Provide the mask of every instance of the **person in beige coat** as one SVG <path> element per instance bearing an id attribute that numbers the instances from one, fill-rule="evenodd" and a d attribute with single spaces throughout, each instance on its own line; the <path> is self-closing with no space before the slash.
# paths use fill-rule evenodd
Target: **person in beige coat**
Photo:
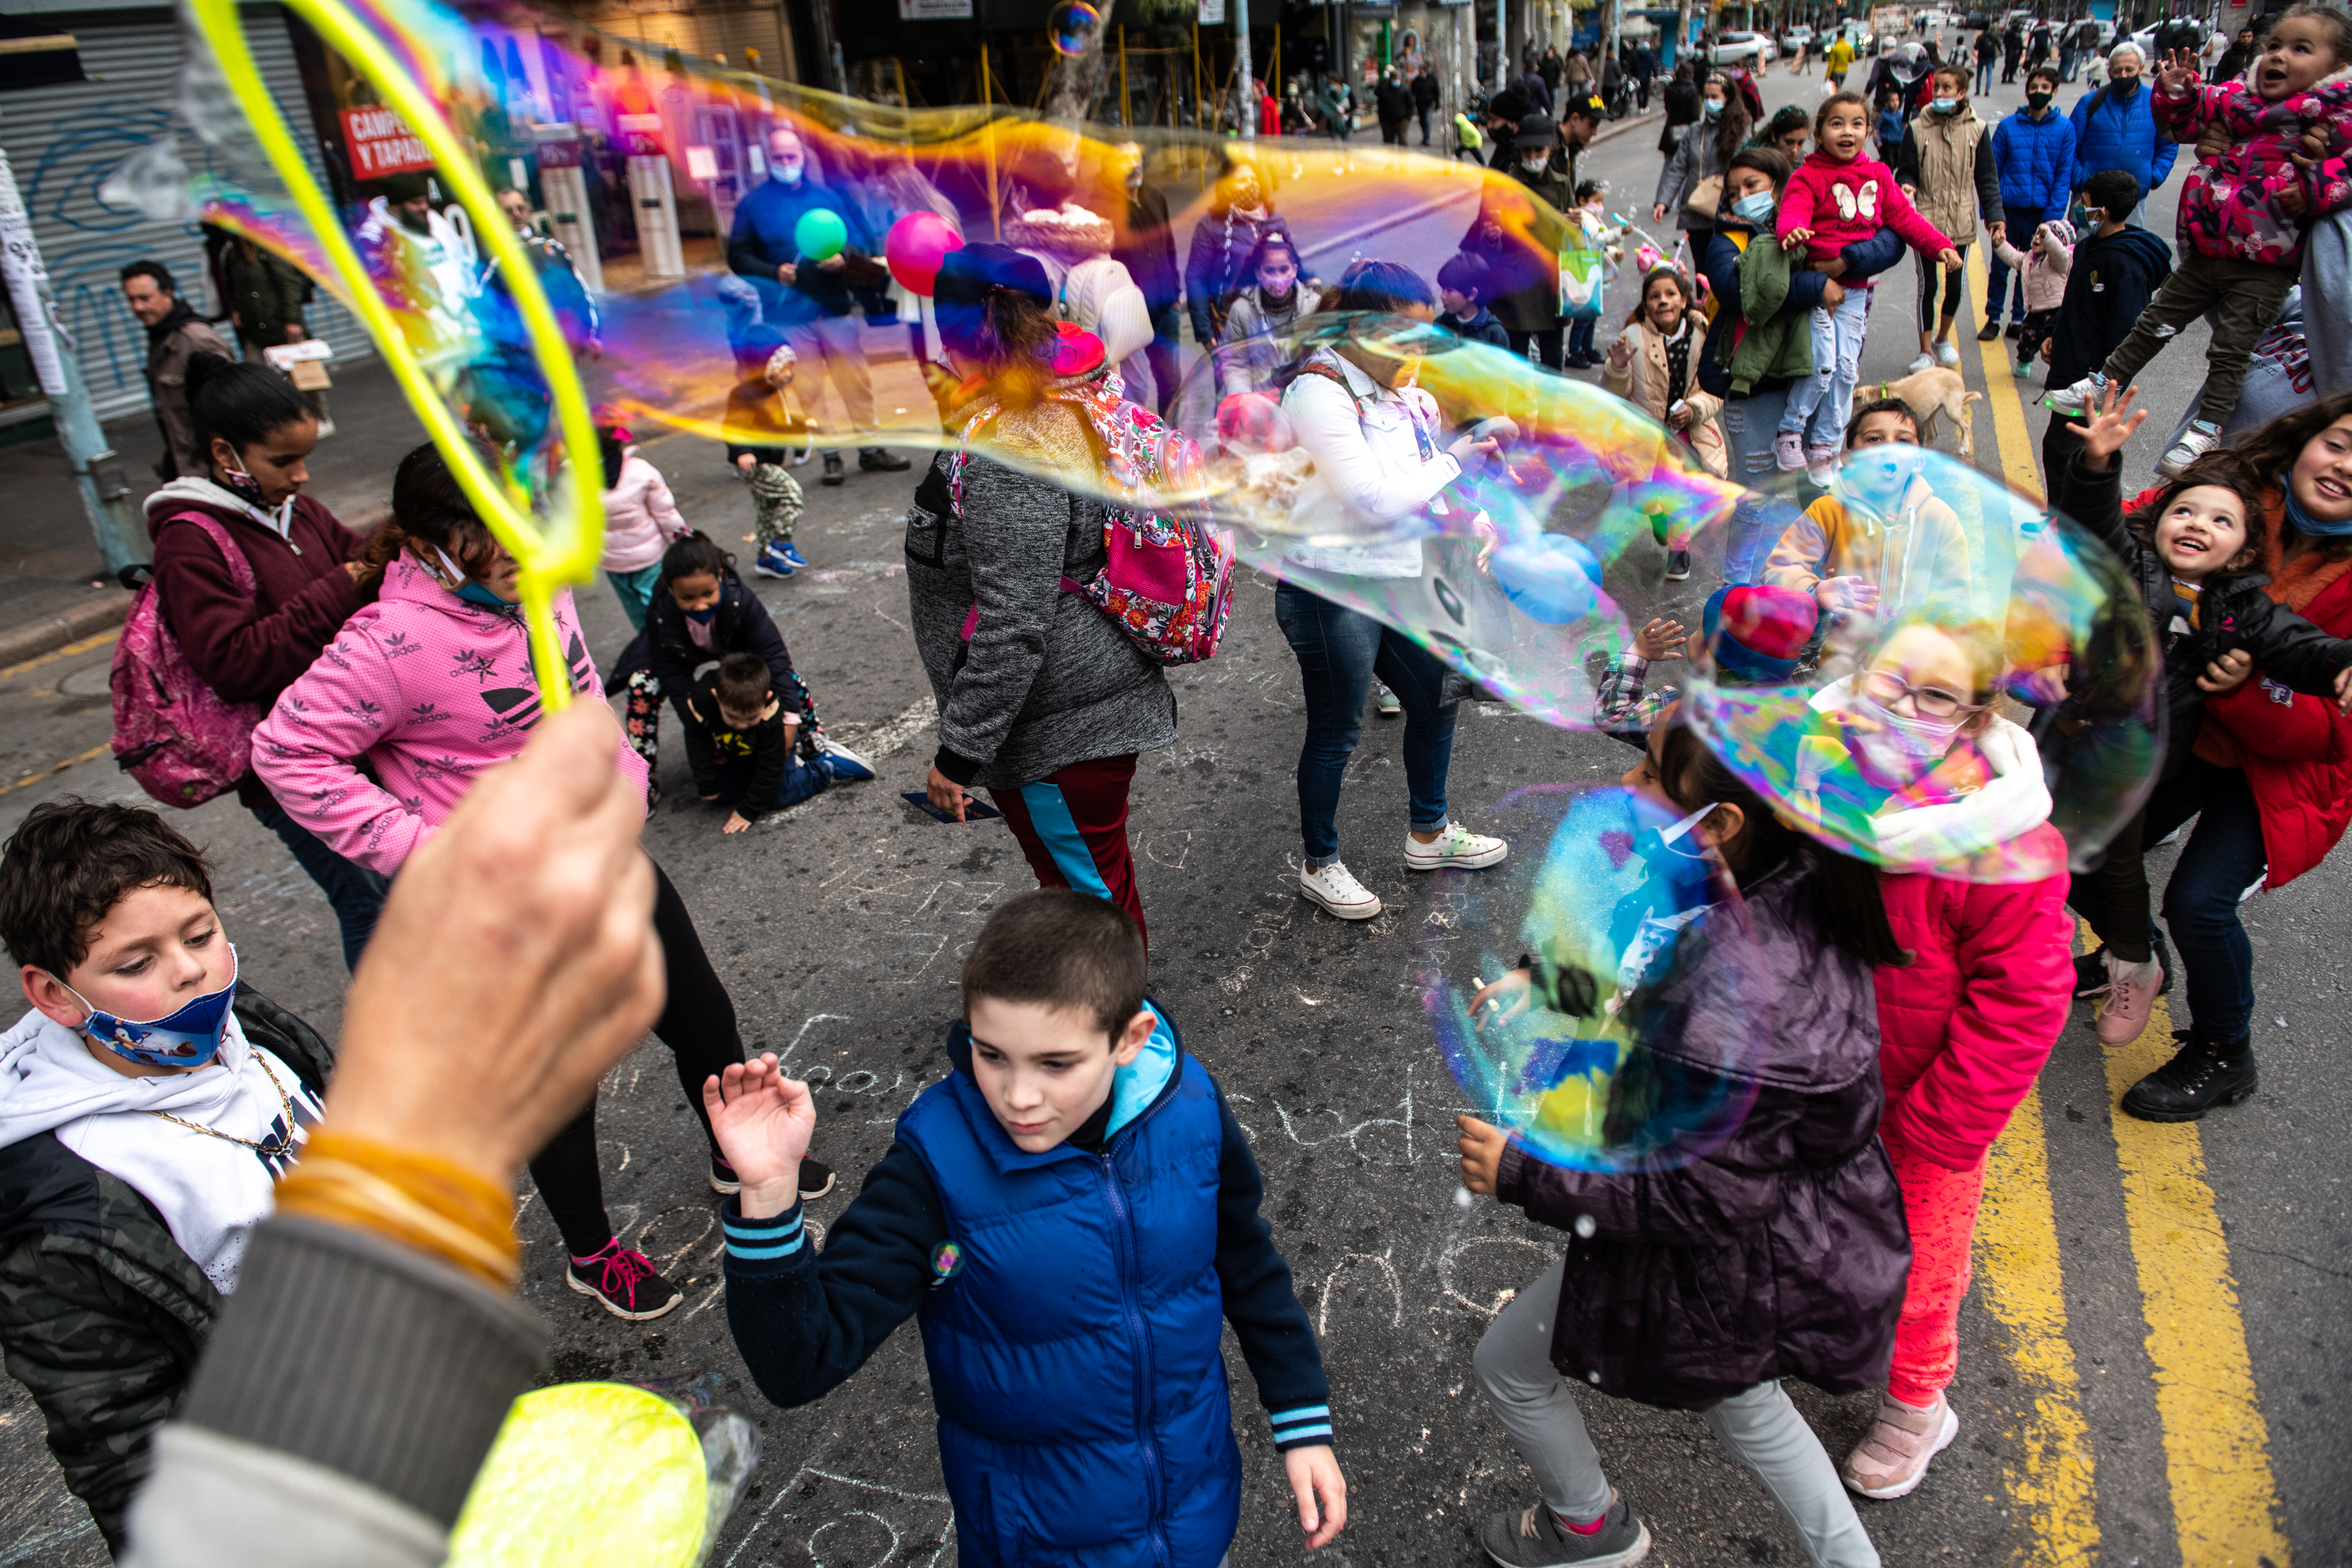
<path id="1" fill-rule="evenodd" d="M 1964 264 L 1948 268 L 1926 255 L 1919 256 L 1919 355 L 1909 367 L 1913 373 L 1937 365 L 1957 367 L 1960 359 L 1954 337 L 1965 276 L 1965 257 L 1980 215 L 1992 244 L 1999 247 L 2007 237 L 1990 128 L 1977 117 L 1969 100 L 1969 75 L 1962 67 L 1939 67 L 1933 72 L 1929 106 L 1910 122 L 1893 164 L 1897 184 L 1931 225 L 1951 239 Z"/>
<path id="2" fill-rule="evenodd" d="M 1672 265 L 1659 265 L 1643 278 L 1641 302 L 1610 349 L 1603 368 L 1603 387 L 1638 406 L 1678 434 L 1711 475 L 1728 477 L 1727 454 L 1717 417 L 1723 400 L 1700 390 L 1694 372 L 1705 329 L 1696 319 L 1687 284 L 1681 272 Z"/>

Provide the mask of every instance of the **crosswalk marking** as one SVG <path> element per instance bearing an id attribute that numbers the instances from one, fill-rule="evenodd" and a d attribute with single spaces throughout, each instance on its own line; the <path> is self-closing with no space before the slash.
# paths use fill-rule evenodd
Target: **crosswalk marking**
<path id="1" fill-rule="evenodd" d="M 2069 1332 L 2039 1089 L 2021 1103 L 1991 1152 L 1975 1246 L 1985 1303 L 2011 1334 L 2011 1363 L 2032 1407 L 2021 1427 L 2008 1434 L 2021 1458 L 2003 1468 L 2006 1489 L 2032 1531 L 2014 1558 L 2021 1563 L 2079 1564 L 2095 1562 L 2100 1537 L 2095 1505 L 2095 1464 Z"/>

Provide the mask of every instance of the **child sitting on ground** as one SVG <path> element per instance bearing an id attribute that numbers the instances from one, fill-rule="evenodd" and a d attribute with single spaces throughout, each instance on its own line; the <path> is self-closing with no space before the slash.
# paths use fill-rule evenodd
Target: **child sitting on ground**
<path id="1" fill-rule="evenodd" d="M 1438 294 L 1443 309 L 1435 323 L 1464 340 L 1507 349 L 1508 332 L 1486 304 L 1491 282 L 1491 270 L 1481 258 L 1463 251 L 1443 264 L 1437 272 Z"/>
<path id="2" fill-rule="evenodd" d="M 740 833 L 771 810 L 792 806 L 838 782 L 861 782 L 877 776 L 864 758 L 828 739 L 813 738 L 805 749 L 813 754 L 803 760 L 799 712 L 787 710 L 774 694 L 772 672 L 759 656 L 745 651 L 727 654 L 714 669 L 701 676 L 685 704 L 687 746 L 698 795 L 706 802 L 733 807 L 721 831 L 730 835 Z"/>
<path id="3" fill-rule="evenodd" d="M 176 1409 L 226 1296 L 234 1290 L 249 1230 L 273 1211 L 273 1187 L 317 1125 L 331 1052 L 304 1023 L 238 983 L 236 958 L 213 906 L 209 868 L 200 851 L 152 810 L 68 799 L 34 807 L 0 856 L 0 931 L 32 1009 L 0 1038 L 0 1338 L 7 1370 L 35 1398 L 67 1486 L 84 1502 L 111 1551 L 123 1553 L 125 1510 L 147 1467 L 150 1434 Z"/>
<path id="4" fill-rule="evenodd" d="M 2352 176 L 2344 159 L 2352 143 L 2352 17 L 2332 4 L 2297 4 L 2283 13 L 2248 80 L 2200 86 L 2191 67 L 2175 57 L 2159 73 L 2152 108 L 2159 132 L 2176 142 L 2193 142 L 2211 126 L 2227 130 L 2232 144 L 2192 170 L 2179 201 L 2180 230 L 2190 243 L 2124 342 L 2082 379 L 2044 401 L 2063 414 L 2084 417 L 2107 385 L 2126 386 L 2179 331 L 2211 311 L 2213 323 L 2198 417 L 2162 456 L 2158 469 L 2168 478 L 2215 447 L 2240 398 L 2252 351 L 2300 276 L 2307 228 L 2352 200 Z"/>
<path id="5" fill-rule="evenodd" d="M 806 417 L 787 411 L 785 395 L 795 376 L 796 355 L 777 330 L 763 326 L 751 328 L 737 353 L 744 375 L 730 394 L 723 428 L 727 459 L 751 489 L 755 502 L 754 574 L 787 579 L 807 563 L 793 541 L 793 529 L 803 509 L 803 491 L 785 466 L 807 461 L 812 432 Z"/>
<path id="6" fill-rule="evenodd" d="M 1214 1568 L 1235 1537 L 1240 1475 L 1220 1338 L 1230 1321 L 1267 1410 L 1310 1552 L 1328 1544 L 1346 1522 L 1345 1484 L 1332 1451 L 1332 1415 L 1314 1331 L 1259 1208 L 1263 1185 L 1248 1141 L 1215 1083 L 1145 994 L 1148 963 L 1141 934 L 1116 906 L 1088 894 L 1054 889 L 1012 899 L 985 923 L 962 969 L 963 1018 L 947 1033 L 950 1074 L 919 1095 L 819 1255 L 808 1245 L 794 1172 L 816 1122 L 811 1093 L 767 1055 L 709 1080 L 703 1098 L 744 1185 L 722 1210 L 729 1328 L 761 1392 L 781 1407 L 811 1405 L 856 1373 L 908 1316 L 919 1318 L 961 1560 L 967 1563 L 1157 1561 L 1175 1568 Z"/>
<path id="7" fill-rule="evenodd" d="M 1825 100 L 1815 119 L 1816 147 L 1790 177 L 1777 210 L 1777 233 L 1784 250 L 1804 249 L 1815 266 L 1834 260 L 1846 247 L 1889 226 L 1918 253 L 1954 268 L 1961 258 L 1953 242 L 1925 218 L 1900 188 L 1888 166 L 1864 156 L 1867 108 L 1860 95 L 1841 92 Z M 1784 473 L 1806 468 L 1816 485 L 1827 489 L 1855 391 L 1869 303 L 1868 289 L 1838 288 L 1835 302 L 1816 306 L 1811 314 L 1812 375 L 1793 384 L 1774 443 L 1776 461 Z"/>
<path id="8" fill-rule="evenodd" d="M 629 444 L 629 432 L 614 426 L 599 427 L 604 489 L 605 526 L 601 564 L 634 630 L 641 632 L 659 577 L 662 554 L 668 544 L 691 531 L 677 510 L 673 496 L 659 470 Z"/>
<path id="9" fill-rule="evenodd" d="M 1996 256 L 2021 274 L 2026 312 L 2017 340 L 2012 374 L 2021 378 L 2031 374 L 2034 359 L 2050 332 L 2063 301 L 2074 246 L 2074 228 L 2070 222 L 2061 219 L 2042 223 L 2032 235 L 2031 253 L 2020 251 L 2006 236 L 1993 243 Z"/>

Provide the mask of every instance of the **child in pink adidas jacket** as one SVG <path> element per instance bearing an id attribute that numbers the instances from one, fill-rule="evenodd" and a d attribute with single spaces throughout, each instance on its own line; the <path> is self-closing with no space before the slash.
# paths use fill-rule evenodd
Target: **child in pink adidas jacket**
<path id="1" fill-rule="evenodd" d="M 1815 149 L 1791 175 L 1778 205 L 1775 227 L 1783 250 L 1803 248 L 1816 268 L 1833 260 L 1846 248 L 1890 226 L 1913 248 L 1954 268 L 1960 263 L 1958 247 L 1918 212 L 1885 164 L 1864 155 L 1871 123 L 1867 102 L 1859 93 L 1839 92 L 1824 101 L 1815 120 Z M 1783 472 L 1810 469 L 1817 485 L 1826 486 L 1839 452 L 1856 386 L 1869 300 L 1869 289 L 1837 286 L 1838 299 L 1814 307 L 1811 323 L 1813 375 L 1793 384 L 1775 440 L 1775 460 Z"/>
<path id="2" fill-rule="evenodd" d="M 530 662 L 513 561 L 477 518 L 439 453 L 428 444 L 403 458 L 393 483 L 393 519 L 369 541 L 366 559 L 382 569 L 375 601 L 354 613 L 309 670 L 287 688 L 254 734 L 254 771 L 286 810 L 325 844 L 356 863 L 393 875 L 436 828 L 482 771 L 515 756 L 541 713 L 541 690 Z M 683 1297 L 643 1255 L 618 1243 L 603 1206 L 593 1100 L 530 1166 L 570 1256 L 566 1283 L 617 1317 L 640 1321 L 669 1313 Z M 656 864 L 654 921 L 664 950 L 667 998 L 655 1031 L 673 1051 L 687 1105 L 699 1108 L 704 1079 L 743 1059 L 735 1012 L 677 889 Z M 568 592 L 558 594 L 553 610 L 573 692 L 583 700 L 603 700 Z M 642 788 L 647 773 L 639 756 L 616 734 L 617 764 Z M 709 1142 L 712 1188 L 730 1194 L 740 1185 Z M 830 1172 L 803 1164 L 801 1191 L 812 1197 L 831 1187 Z"/>

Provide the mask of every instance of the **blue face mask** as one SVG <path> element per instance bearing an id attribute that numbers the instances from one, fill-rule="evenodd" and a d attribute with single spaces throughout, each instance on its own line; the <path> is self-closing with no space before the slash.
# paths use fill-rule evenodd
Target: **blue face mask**
<path id="1" fill-rule="evenodd" d="M 2282 475 L 2279 482 L 2284 498 L 2286 516 L 2298 531 L 2312 537 L 2331 538 L 2352 537 L 2352 518 L 2336 522 L 2317 519 L 2308 512 L 2295 499 L 2289 476 Z"/>
<path id="2" fill-rule="evenodd" d="M 2079 233 L 2088 233 L 2094 226 L 2090 214 L 2094 210 L 2078 202 L 2069 209 L 2069 221 Z"/>
<path id="3" fill-rule="evenodd" d="M 1718 861 L 1710 848 L 1687 841 L 1693 829 L 1718 807 L 1711 803 L 1675 822 L 1641 827 L 1634 839 L 1634 853 L 1643 860 L 1650 882 L 1657 884 L 1662 896 L 1657 905 L 1672 912 L 1712 902 L 1710 881 Z M 1637 817 L 1664 813 L 1639 795 L 1634 799 Z"/>
<path id="4" fill-rule="evenodd" d="M 1732 212 L 1738 217 L 1753 225 L 1760 226 L 1771 220 L 1776 210 L 1776 197 L 1769 192 L 1757 192 L 1737 198 L 1732 205 Z"/>
<path id="5" fill-rule="evenodd" d="M 1703 107 L 1703 111 L 1706 116 L 1710 119 L 1717 117 L 1721 111 L 1723 105 L 1722 100 L 1705 100 Z"/>
<path id="6" fill-rule="evenodd" d="M 469 579 L 457 589 L 458 596 L 465 602 L 506 614 L 520 614 L 520 606 L 500 597 L 485 584 Z"/>
<path id="7" fill-rule="evenodd" d="M 162 1019 L 148 1022 L 130 1021 L 96 1008 L 68 985 L 67 990 L 89 1011 L 89 1017 L 79 1027 L 91 1038 L 128 1061 L 153 1067 L 193 1068 L 206 1065 L 217 1055 L 229 1016 L 236 984 L 236 952 L 231 946 L 232 973 L 229 983 L 217 991 L 196 997 Z"/>
<path id="8" fill-rule="evenodd" d="M 682 613 L 689 619 L 699 624 L 709 624 L 714 619 L 717 607 L 716 604 L 698 609 L 687 609 L 681 606 Z"/>
<path id="9" fill-rule="evenodd" d="M 1932 106 L 1935 112 L 1947 115 L 1954 113 L 1958 107 L 1958 100 L 1938 98 L 1933 100 Z"/>

